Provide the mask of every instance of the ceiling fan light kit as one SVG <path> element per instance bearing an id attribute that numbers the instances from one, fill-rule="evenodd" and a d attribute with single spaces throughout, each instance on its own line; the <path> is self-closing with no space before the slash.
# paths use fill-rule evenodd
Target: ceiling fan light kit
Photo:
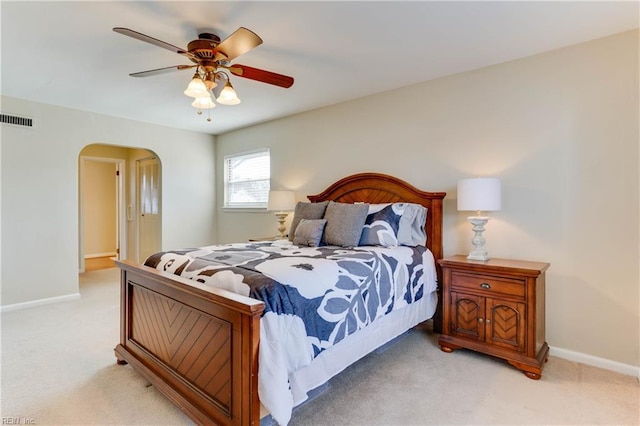
<path id="1" fill-rule="evenodd" d="M 230 77 L 224 72 L 220 71 L 213 73 L 208 71 L 204 76 L 197 70 L 194 76 L 183 93 L 186 95 L 198 99 L 207 99 L 212 103 L 212 89 L 218 86 L 217 81 L 225 80 L 225 84 L 220 94 L 216 100 L 219 103 L 225 105 L 235 105 L 241 102 L 232 86 L 230 82 Z M 204 101 L 191 104 L 198 109 L 197 105 L 204 104 Z"/>
<path id="2" fill-rule="evenodd" d="M 196 68 L 194 75 L 184 91 L 185 95 L 195 98 L 191 105 L 198 109 L 198 114 L 202 114 L 202 108 L 210 111 L 207 121 L 211 121 L 210 110 L 216 106 L 212 97 L 212 90 L 224 80 L 224 86 L 215 101 L 223 105 L 236 105 L 241 102 L 231 83 L 229 74 L 217 69 L 222 68 L 237 76 L 286 88 L 292 87 L 294 81 L 292 77 L 242 65 L 231 65 L 230 61 L 262 44 L 262 39 L 255 33 L 245 28 L 241 27 L 223 41 L 215 34 L 205 33 L 199 34 L 199 38 L 190 42 L 186 50 L 127 28 L 115 27 L 112 31 L 167 49 L 184 56 L 190 60 L 196 65 L 180 65 L 129 74 L 133 77 L 145 77 L 180 70 Z"/>

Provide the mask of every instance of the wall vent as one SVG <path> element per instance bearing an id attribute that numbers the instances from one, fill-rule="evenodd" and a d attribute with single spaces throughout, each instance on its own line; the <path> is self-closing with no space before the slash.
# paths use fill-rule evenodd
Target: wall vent
<path id="1" fill-rule="evenodd" d="M 0 123 L 13 125 L 25 127 L 33 127 L 33 118 L 21 117 L 4 113 L 0 113 Z"/>

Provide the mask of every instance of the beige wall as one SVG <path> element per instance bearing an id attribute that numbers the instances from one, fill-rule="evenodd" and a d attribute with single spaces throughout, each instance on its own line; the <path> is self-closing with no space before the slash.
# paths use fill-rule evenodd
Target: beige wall
<path id="1" fill-rule="evenodd" d="M 547 277 L 547 340 L 552 347 L 639 367 L 639 338 L 639 254 L 638 31 L 634 31 L 470 72 L 444 78 L 220 135 L 216 143 L 218 206 L 222 206 L 222 156 L 266 146 L 272 150 L 272 187 L 294 189 L 300 201 L 338 179 L 355 172 L 374 171 L 396 175 L 424 190 L 445 191 L 445 255 L 469 252 L 472 233 L 464 212 L 456 212 L 456 184 L 459 179 L 476 175 L 501 177 L 503 184 L 503 209 L 492 214 L 485 235 L 490 256 L 551 262 Z M 218 208 L 217 230 L 219 242 L 243 240 L 249 237 L 274 234 L 275 218 L 270 213 L 234 213 Z"/>
<path id="2" fill-rule="evenodd" d="M 83 147 L 94 143 L 147 149 L 156 153 L 162 162 L 163 206 L 162 243 L 164 248 L 170 248 L 210 244 L 215 238 L 214 136 L 153 125 L 55 106 L 2 97 L 2 112 L 33 117 L 36 126 L 31 129 L 2 125 L 1 168 L 2 241 L 1 302 L 3 306 L 24 302 L 76 294 L 78 290 L 79 231 L 78 216 L 78 158 Z"/>

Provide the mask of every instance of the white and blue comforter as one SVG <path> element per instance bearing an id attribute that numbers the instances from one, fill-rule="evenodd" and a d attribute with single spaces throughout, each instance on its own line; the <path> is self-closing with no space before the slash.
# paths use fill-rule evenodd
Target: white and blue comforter
<path id="1" fill-rule="evenodd" d="M 156 253 L 146 260 L 146 265 L 212 286 L 255 298 L 265 303 L 265 310 L 261 320 L 259 358 L 259 398 L 279 424 L 287 425 L 294 405 L 289 385 L 289 375 L 300 368 L 309 365 L 317 355 L 386 314 L 416 301 L 436 290 L 435 268 L 432 253 L 423 246 L 390 248 L 366 246 L 349 249 L 328 246 L 314 247 L 281 246 L 270 243 L 241 243 Z"/>

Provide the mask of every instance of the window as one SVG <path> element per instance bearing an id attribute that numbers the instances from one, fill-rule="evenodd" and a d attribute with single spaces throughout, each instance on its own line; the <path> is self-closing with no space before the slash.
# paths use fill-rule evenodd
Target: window
<path id="1" fill-rule="evenodd" d="M 240 154 L 224 156 L 224 208 L 266 208 L 268 201 L 268 195 L 270 188 L 270 154 L 268 149 Z"/>

